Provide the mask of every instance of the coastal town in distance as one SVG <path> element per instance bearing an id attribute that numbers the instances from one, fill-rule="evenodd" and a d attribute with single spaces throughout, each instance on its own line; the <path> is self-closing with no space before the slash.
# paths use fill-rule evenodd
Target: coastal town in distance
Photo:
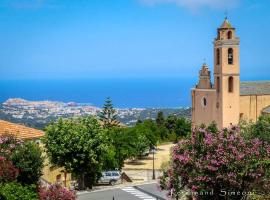
<path id="1" fill-rule="evenodd" d="M 0 200 L 270 200 L 270 55 L 270 1 L 218 0 L 122 0 L 115 1 L 83 0 L 79 1 L 69 0 L 62 1 L 50 0 L 1 0 L 0 7 Z"/>
<path id="2" fill-rule="evenodd" d="M 17 98 L 13 98 L 15 99 L 10 99 L 0 104 L 0 119 L 10 121 L 16 123 L 23 124 L 40 129 L 42 129 L 51 122 L 56 120 L 60 118 L 67 118 L 85 116 L 89 115 L 92 116 L 97 116 L 101 112 L 102 108 L 96 107 L 90 104 L 82 104 L 73 102 L 63 103 L 65 102 L 45 101 L 28 101 L 23 99 Z M 117 113 L 118 120 L 127 126 L 131 126 L 136 124 L 138 120 L 155 119 L 158 112 L 162 111 L 165 116 L 173 115 L 175 116 L 182 117 L 191 118 L 191 110 L 188 106 L 187 108 L 120 108 L 116 109 Z"/>

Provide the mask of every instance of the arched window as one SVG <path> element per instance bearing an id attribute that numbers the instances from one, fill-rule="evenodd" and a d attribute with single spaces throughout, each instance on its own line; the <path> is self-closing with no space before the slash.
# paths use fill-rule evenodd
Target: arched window
<path id="1" fill-rule="evenodd" d="M 233 92 L 233 78 L 231 75 L 228 80 L 228 92 L 231 93 Z"/>
<path id="2" fill-rule="evenodd" d="M 233 50 L 234 49 L 230 48 L 228 50 L 228 64 L 231 64 L 229 65 L 233 64 Z"/>
<path id="3" fill-rule="evenodd" d="M 205 97 L 204 96 L 201 100 L 201 104 L 204 108 L 207 104 L 207 101 Z"/>
<path id="4" fill-rule="evenodd" d="M 232 39 L 232 33 L 233 32 L 229 31 L 227 33 L 227 39 Z"/>
<path id="5" fill-rule="evenodd" d="M 216 86 L 217 92 L 220 92 L 220 77 L 217 77 L 217 81 Z"/>
<path id="6" fill-rule="evenodd" d="M 217 49 L 216 52 L 216 64 L 219 65 L 220 63 L 220 49 Z"/>

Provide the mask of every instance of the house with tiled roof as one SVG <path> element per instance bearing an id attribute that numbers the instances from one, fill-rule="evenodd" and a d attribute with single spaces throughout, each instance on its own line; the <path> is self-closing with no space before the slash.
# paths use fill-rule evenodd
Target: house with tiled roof
<path id="1" fill-rule="evenodd" d="M 37 141 L 41 148 L 44 148 L 40 140 L 44 135 L 45 134 L 43 131 L 32 128 L 17 124 L 2 120 L 0 120 L 0 135 L 10 134 L 13 135 L 18 138 L 24 140 L 32 140 Z M 45 161 L 45 165 L 43 169 L 43 175 L 41 178 L 42 183 L 51 184 L 58 183 L 64 185 L 62 186 L 70 187 L 71 179 L 71 174 L 65 172 L 63 168 L 59 168 L 51 165 L 45 153 L 44 154 L 45 158 L 46 157 Z"/>
<path id="2" fill-rule="evenodd" d="M 239 37 L 237 37 L 235 28 L 234 28 L 226 17 L 221 26 L 217 30 L 217 36 L 214 40 L 214 83 L 211 82 L 211 73 L 207 65 L 204 63 L 199 73 L 199 83 L 191 90 L 192 102 L 192 122 L 193 126 L 198 126 L 202 124 L 208 125 L 214 121 L 216 122 L 219 128 L 222 128 L 238 124 L 240 120 L 252 121 L 256 121 L 261 114 L 270 114 L 270 81 L 260 81 L 240 82 L 240 48 L 239 50 L 240 41 Z"/>
<path id="3" fill-rule="evenodd" d="M 0 120 L 0 135 L 7 134 L 12 134 L 19 138 L 20 139 L 38 139 L 45 135 L 43 131 L 17 124 L 2 120 Z"/>

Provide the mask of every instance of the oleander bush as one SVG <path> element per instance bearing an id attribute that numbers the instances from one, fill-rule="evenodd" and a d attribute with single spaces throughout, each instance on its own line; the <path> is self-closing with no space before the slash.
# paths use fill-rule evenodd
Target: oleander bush
<path id="1" fill-rule="evenodd" d="M 56 184 L 57 185 L 52 185 L 48 188 L 40 188 L 39 191 L 39 199 L 42 200 L 74 200 L 76 199 L 76 195 L 75 191 L 69 190 L 61 186 Z"/>
<path id="2" fill-rule="evenodd" d="M 19 172 L 17 168 L 13 165 L 11 161 L 8 160 L 4 157 L 0 156 L 0 184 L 3 183 L 14 181 L 15 181 L 17 177 Z"/>
<path id="3" fill-rule="evenodd" d="M 223 199 L 238 199 L 245 198 L 248 194 L 253 193 L 268 192 L 270 161 L 270 148 L 269 144 L 258 139 L 245 140 L 240 134 L 240 129 L 237 127 L 231 127 L 231 128 L 213 133 L 203 128 L 194 130 L 190 138 L 180 141 L 172 150 L 171 164 L 160 179 L 160 185 L 161 189 L 168 190 L 168 195 L 174 198 L 178 199 L 184 190 L 188 190 L 191 196 L 195 199 L 212 199 L 216 200 Z"/>

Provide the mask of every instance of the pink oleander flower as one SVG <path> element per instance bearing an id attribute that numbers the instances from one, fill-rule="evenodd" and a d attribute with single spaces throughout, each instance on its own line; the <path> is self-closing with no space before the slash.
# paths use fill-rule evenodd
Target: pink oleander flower
<path id="1" fill-rule="evenodd" d="M 186 187 L 193 191 L 199 192 L 204 191 L 215 190 L 214 192 L 219 193 L 221 189 L 227 189 L 244 190 L 247 188 L 241 188 L 247 185 L 252 186 L 252 184 L 261 181 L 268 180 L 264 178 L 267 165 L 263 165 L 256 163 L 259 161 L 265 161 L 270 160 L 270 146 L 264 142 L 260 141 L 259 139 L 245 140 L 244 139 L 239 132 L 240 131 L 238 127 L 232 126 L 231 129 L 225 129 L 217 133 L 218 134 L 208 132 L 203 129 L 194 130 L 191 135 L 190 139 L 184 140 L 177 144 L 172 153 L 172 163 L 170 169 L 167 171 L 166 176 L 160 178 L 166 178 L 166 184 L 163 188 L 173 191 L 173 198 L 176 191 L 180 188 Z"/>

